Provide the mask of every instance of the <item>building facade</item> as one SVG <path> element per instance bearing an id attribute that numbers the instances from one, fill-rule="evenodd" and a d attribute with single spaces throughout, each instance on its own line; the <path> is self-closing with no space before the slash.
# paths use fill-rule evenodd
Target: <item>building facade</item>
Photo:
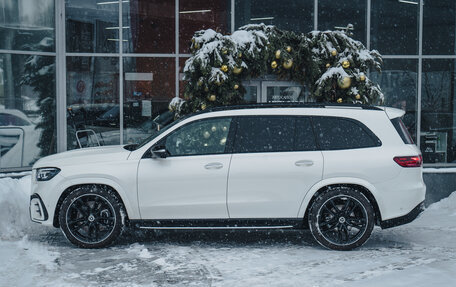
<path id="1" fill-rule="evenodd" d="M 182 70 L 185 62 L 190 56 L 190 41 L 195 31 L 211 28 L 222 33 L 229 33 L 246 24 L 263 23 L 303 33 L 315 30 L 336 30 L 353 23 L 353 37 L 370 49 L 377 49 L 384 57 L 382 73 L 371 71 L 370 78 L 379 83 L 384 92 L 387 105 L 406 110 L 404 121 L 423 154 L 428 180 L 447 182 L 450 187 L 454 180 L 454 173 L 440 174 L 441 168 L 456 167 L 456 66 L 456 2 L 452 0 L 291 0 L 287 1 L 257 0 L 0 0 L 0 171 L 28 169 L 40 157 L 54 153 L 91 145 L 109 145 L 140 141 L 154 128 L 154 118 L 167 109 L 169 101 L 183 92 Z M 246 99 L 253 102 L 264 102 L 280 99 L 296 99 L 306 91 L 306 87 L 266 77 L 245 82 L 247 90 Z"/>

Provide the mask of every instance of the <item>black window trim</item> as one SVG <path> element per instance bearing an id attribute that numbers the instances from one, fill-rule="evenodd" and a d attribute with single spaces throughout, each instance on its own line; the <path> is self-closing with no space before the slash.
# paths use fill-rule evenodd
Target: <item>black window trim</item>
<path id="1" fill-rule="evenodd" d="M 311 116 L 312 118 L 312 124 L 314 129 L 317 145 L 321 151 L 345 150 L 363 149 L 370 148 L 376 148 L 382 146 L 382 143 L 380 139 L 365 125 L 361 122 L 355 119 L 339 116 L 320 115 L 318 116 Z M 367 133 L 370 138 L 372 139 L 375 144 L 374 146 L 364 147 L 339 148 L 329 148 L 325 149 L 321 143 L 316 131 L 317 129 L 316 125 L 314 121 L 317 118 L 335 118 L 345 120 L 353 123 L 360 127 L 363 131 Z"/>

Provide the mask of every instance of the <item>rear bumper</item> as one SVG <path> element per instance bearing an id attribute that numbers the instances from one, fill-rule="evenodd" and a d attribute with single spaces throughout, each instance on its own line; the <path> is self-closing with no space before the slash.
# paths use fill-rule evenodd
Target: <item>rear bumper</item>
<path id="1" fill-rule="evenodd" d="M 424 209 L 424 201 L 419 204 L 407 214 L 403 216 L 398 217 L 382 221 L 381 221 L 380 225 L 382 229 L 385 229 L 409 223 L 416 219 L 421 213 Z"/>

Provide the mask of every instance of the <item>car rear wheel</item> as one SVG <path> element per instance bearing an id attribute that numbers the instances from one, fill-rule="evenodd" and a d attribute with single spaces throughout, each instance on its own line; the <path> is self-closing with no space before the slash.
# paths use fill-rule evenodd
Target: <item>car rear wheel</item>
<path id="1" fill-rule="evenodd" d="M 326 190 L 313 201 L 309 211 L 308 221 L 311 232 L 313 236 L 319 244 L 327 248 L 335 250 L 350 250 L 360 246 L 368 240 L 372 232 L 374 225 L 374 211 L 372 206 L 368 199 L 360 192 L 350 187 L 337 187 Z"/>
<path id="2" fill-rule="evenodd" d="M 124 213 L 122 204 L 119 201 L 115 193 L 108 188 L 96 185 L 86 185 L 78 188 L 70 192 L 63 202 L 59 214 L 59 221 L 62 231 L 70 242 L 80 247 L 87 248 L 100 248 L 105 247 L 111 244 L 120 236 L 123 226 L 123 220 L 122 216 Z"/>

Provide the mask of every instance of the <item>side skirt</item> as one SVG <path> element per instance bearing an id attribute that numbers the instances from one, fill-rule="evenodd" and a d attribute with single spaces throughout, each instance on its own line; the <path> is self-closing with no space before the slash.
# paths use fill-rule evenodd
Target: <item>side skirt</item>
<path id="1" fill-rule="evenodd" d="M 186 219 L 164 220 L 130 220 L 129 226 L 141 229 L 187 229 L 199 230 L 203 229 L 207 230 L 232 229 L 303 229 L 303 219 L 291 218 L 282 218 L 280 219 Z"/>

